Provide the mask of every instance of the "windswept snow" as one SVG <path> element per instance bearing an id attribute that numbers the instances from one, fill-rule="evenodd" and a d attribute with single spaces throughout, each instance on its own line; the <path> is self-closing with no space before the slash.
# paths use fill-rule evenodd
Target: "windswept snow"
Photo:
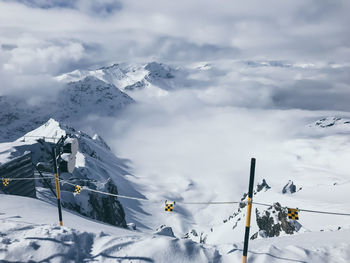
<path id="1" fill-rule="evenodd" d="M 157 234 L 149 234 L 127 230 L 99 223 L 63 210 L 63 217 L 64 227 L 57 226 L 57 207 L 35 199 L 0 194 L 0 219 L 1 223 L 0 238 L 0 262 L 96 262 L 166 262 L 170 260 L 175 263 L 186 262 L 211 262 L 215 263 L 224 262 L 240 262 L 242 257 L 242 242 L 213 246 L 199 244 L 187 239 L 174 238 Z M 250 263 L 271 262 L 312 262 L 316 263 L 347 262 L 350 255 L 350 245 L 348 241 L 350 229 L 334 231 L 306 233 L 302 235 L 256 240 L 250 242 L 248 258 Z"/>

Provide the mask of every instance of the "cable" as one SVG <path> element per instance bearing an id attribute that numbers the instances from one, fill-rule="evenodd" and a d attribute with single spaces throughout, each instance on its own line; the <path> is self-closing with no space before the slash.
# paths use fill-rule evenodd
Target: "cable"
<path id="1" fill-rule="evenodd" d="M 345 213 L 329 212 L 322 211 L 312 210 L 303 209 L 299 209 L 297 210 L 305 212 L 318 213 L 324 214 L 337 215 L 350 216 L 350 213 Z"/>
<path id="2" fill-rule="evenodd" d="M 40 177 L 27 178 L 29 177 L 25 178 L 3 178 L 3 177 L 1 178 L 2 180 L 6 179 L 10 181 L 14 181 L 29 180 L 42 180 L 51 178 L 52 179 L 55 177 L 51 176 L 46 176 L 48 177 L 38 178 Z"/>
<path id="3" fill-rule="evenodd" d="M 55 137 L 41 136 L 27 135 L 25 135 L 19 138 L 19 139 L 28 137 L 31 138 L 42 138 L 55 139 L 59 139 L 62 137 Z"/>
<path id="4" fill-rule="evenodd" d="M 122 195 L 109 193 L 97 190 L 92 189 L 84 186 L 82 190 L 86 190 L 102 194 L 121 198 L 135 200 L 141 201 L 156 202 L 158 203 L 160 201 L 156 201 L 142 198 L 133 197 Z M 215 205 L 222 204 L 234 204 L 247 203 L 247 201 L 237 202 L 239 201 L 233 201 L 203 202 L 188 202 L 174 201 L 178 204 L 194 205 L 201 204 Z M 308 212 L 313 213 L 320 213 L 324 214 L 337 215 L 350 216 L 350 213 L 341 213 L 335 212 L 321 211 L 305 209 L 299 209 L 298 207 L 298 211 Z M 274 205 L 256 202 L 252 202 L 252 204 L 260 205 L 270 207 Z M 60 182 L 66 183 L 70 185 L 74 186 L 78 185 L 69 182 L 65 180 L 60 179 Z"/>
<path id="5" fill-rule="evenodd" d="M 127 199 L 143 201 L 150 201 L 152 200 L 141 198 L 127 196 L 116 194 L 109 193 L 92 189 L 87 187 L 83 186 L 82 190 L 87 190 L 89 191 L 98 193 L 111 196 Z M 62 182 L 66 183 L 73 186 L 75 186 L 78 184 L 73 184 L 65 180 L 60 179 L 59 181 Z"/>
<path id="6" fill-rule="evenodd" d="M 211 202 L 186 202 L 176 201 L 176 203 L 183 204 L 206 204 L 210 205 L 223 204 L 235 204 L 240 203 L 242 202 L 232 201 L 219 201 L 215 202 L 217 201 Z"/>
<path id="7" fill-rule="evenodd" d="M 298 211 L 314 213 L 328 214 L 333 215 L 337 215 L 350 216 L 350 213 L 340 213 L 336 212 L 320 211 L 316 210 L 302 209 L 297 208 Z M 266 206 L 270 207 L 274 205 L 269 204 L 254 202 L 251 203 L 258 205 Z M 283 208 L 287 208 L 289 207 L 285 207 Z"/>

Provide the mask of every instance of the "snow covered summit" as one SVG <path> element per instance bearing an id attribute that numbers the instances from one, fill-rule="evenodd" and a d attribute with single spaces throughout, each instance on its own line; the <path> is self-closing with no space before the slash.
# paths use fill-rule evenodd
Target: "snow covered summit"
<path id="1" fill-rule="evenodd" d="M 79 150 L 76 158 L 77 160 L 73 174 L 63 173 L 59 176 L 64 180 L 61 184 L 61 201 L 63 207 L 94 219 L 114 225 L 126 227 L 126 222 L 130 222 L 135 223 L 140 226 L 139 221 L 134 216 L 142 211 L 138 209 L 139 205 L 138 201 L 128 201 L 126 207 L 127 217 L 119 199 L 115 197 L 103 195 L 93 192 L 84 190 L 85 186 L 91 189 L 110 193 L 127 195 L 142 198 L 143 195 L 136 191 L 134 185 L 126 178 L 131 176 L 127 165 L 124 160 L 118 158 L 111 152 L 109 147 L 100 136 L 96 135 L 91 137 L 85 133 L 61 124 L 53 119 L 51 119 L 43 125 L 19 138 L 17 141 L 0 144 L 0 160 L 10 160 L 26 151 L 32 152 L 33 163 L 44 162 L 50 162 L 52 158 L 51 151 L 53 144 L 62 136 L 67 134 L 71 137 L 77 138 L 79 145 Z M 43 184 L 37 181 L 37 196 L 41 199 L 50 202 L 55 203 L 55 198 L 52 194 L 47 184 Z M 83 186 L 80 195 L 74 195 L 75 185 Z M 50 186 L 54 189 L 54 185 Z"/>

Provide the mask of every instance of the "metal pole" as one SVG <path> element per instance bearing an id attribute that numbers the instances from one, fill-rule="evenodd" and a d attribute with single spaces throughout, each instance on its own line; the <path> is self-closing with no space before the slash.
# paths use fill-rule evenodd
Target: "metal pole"
<path id="1" fill-rule="evenodd" d="M 252 200 L 253 194 L 254 177 L 255 173 L 255 162 L 256 162 L 255 158 L 252 158 L 251 160 L 250 173 L 249 186 L 248 197 L 247 216 L 246 221 L 245 236 L 244 240 L 243 259 L 243 263 L 246 263 L 247 261 L 248 244 L 249 240 L 250 223 L 251 219 Z"/>
<path id="2" fill-rule="evenodd" d="M 54 147 L 53 150 L 53 155 L 54 161 L 53 159 L 54 165 L 54 173 L 56 188 L 56 193 L 58 208 L 59 218 L 59 222 L 60 226 L 63 226 L 62 215 L 61 207 L 60 196 L 60 190 L 59 179 L 59 175 L 57 161 L 56 151 L 56 147 Z"/>

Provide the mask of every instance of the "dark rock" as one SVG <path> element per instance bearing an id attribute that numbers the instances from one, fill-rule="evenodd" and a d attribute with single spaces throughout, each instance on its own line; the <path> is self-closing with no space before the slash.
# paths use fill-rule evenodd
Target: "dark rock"
<path id="1" fill-rule="evenodd" d="M 284 194 L 289 193 L 291 194 L 296 192 L 296 187 L 293 182 L 294 181 L 289 180 L 287 184 L 283 187 L 282 192 Z"/>
<path id="2" fill-rule="evenodd" d="M 265 190 L 266 191 L 271 188 L 268 184 L 267 184 L 265 179 L 263 179 L 261 184 L 258 184 L 257 187 L 257 192 L 259 192 L 263 190 L 264 188 Z"/>
<path id="3" fill-rule="evenodd" d="M 257 224 L 259 228 L 259 236 L 264 237 L 272 237 L 279 236 L 283 232 L 287 234 L 292 234 L 296 232 L 301 228 L 301 224 L 295 221 L 288 219 L 288 214 L 286 209 L 282 208 L 278 202 L 261 213 L 257 208 L 256 211 L 256 216 Z M 254 234 L 253 236 L 258 237 Z"/>
<path id="4" fill-rule="evenodd" d="M 92 208 L 90 212 L 89 211 L 89 216 L 95 219 L 114 225 L 126 228 L 127 227 L 125 219 L 125 213 L 123 208 L 117 197 L 111 196 L 104 196 L 97 193 L 91 192 L 89 195 L 89 204 Z M 106 187 L 106 192 L 114 194 L 118 194 L 117 188 L 114 184 L 110 178 L 106 184 L 105 189 Z"/>

